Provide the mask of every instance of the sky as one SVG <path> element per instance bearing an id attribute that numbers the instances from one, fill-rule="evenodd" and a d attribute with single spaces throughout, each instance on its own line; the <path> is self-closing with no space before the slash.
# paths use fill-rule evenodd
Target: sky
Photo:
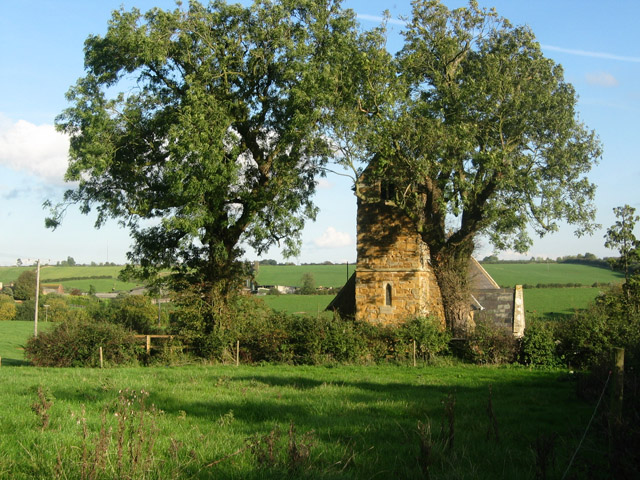
<path id="1" fill-rule="evenodd" d="M 42 206 L 44 200 L 59 201 L 67 187 L 63 180 L 67 162 L 68 139 L 54 130 L 54 119 L 68 106 L 64 95 L 83 73 L 83 42 L 89 35 L 104 34 L 112 11 L 121 7 L 147 10 L 153 7 L 171 9 L 176 6 L 173 0 L 0 0 L 0 265 L 15 265 L 17 260 L 53 263 L 73 257 L 77 263 L 104 262 L 125 263 L 131 240 L 128 232 L 112 220 L 99 230 L 94 229 L 95 216 L 82 214 L 70 208 L 61 227 L 52 232 L 44 227 L 45 211 Z M 640 2 L 620 0 L 612 3 L 595 0 L 479 0 L 480 7 L 493 7 L 514 25 L 528 25 L 533 30 L 545 55 L 563 66 L 566 80 L 573 84 L 579 97 L 578 110 L 580 120 L 597 133 L 604 148 L 603 156 L 588 176 L 598 187 L 596 195 L 597 221 L 603 227 L 592 236 L 576 238 L 570 225 L 562 225 L 559 232 L 537 239 L 525 256 L 508 251 L 498 253 L 504 259 L 539 257 L 552 258 L 589 252 L 601 257 L 613 256 L 617 253 L 604 247 L 604 232 L 616 221 L 611 209 L 628 204 L 640 210 L 640 131 L 640 30 L 636 27 L 640 13 Z M 356 201 L 347 178 L 331 174 L 319 180 L 315 201 L 320 209 L 316 222 L 306 224 L 300 256 L 286 260 L 299 263 L 356 261 Z M 385 9 L 390 12 L 388 48 L 393 53 L 401 47 L 402 18 L 409 17 L 410 1 L 344 0 L 343 7 L 354 9 L 364 30 L 378 25 Z M 480 258 L 493 253 L 491 246 L 480 239 L 475 256 Z M 260 257 L 284 260 L 277 247 Z M 467 5 L 462 0 L 443 0 L 451 8 Z M 259 258 L 249 249 L 244 256 L 250 260 Z"/>

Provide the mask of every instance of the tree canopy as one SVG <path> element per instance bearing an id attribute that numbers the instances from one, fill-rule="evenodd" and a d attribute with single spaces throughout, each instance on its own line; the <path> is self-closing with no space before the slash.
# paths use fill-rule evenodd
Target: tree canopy
<path id="1" fill-rule="evenodd" d="M 259 1 L 248 7 L 215 1 L 206 6 L 192 0 L 186 9 L 167 11 L 155 8 L 144 14 L 135 9 L 114 11 L 106 36 L 90 36 L 85 43 L 85 75 L 66 94 L 71 105 L 57 119 L 57 128 L 70 136 L 70 161 L 65 180 L 77 183 L 53 209 L 46 225 L 56 228 L 70 205 L 78 204 L 82 213 L 97 211 L 96 228 L 112 217 L 130 229 L 134 244 L 128 255 L 130 272 L 149 279 L 163 269 L 171 269 L 176 277 L 195 283 L 217 283 L 237 276 L 242 241 L 260 252 L 279 244 L 287 255 L 297 252 L 303 222 L 317 215 L 312 200 L 316 179 L 332 151 L 318 126 L 325 102 L 330 100 L 337 66 L 330 60 L 341 43 L 340 37 L 353 34 L 354 16 L 332 0 L 275 1 Z"/>
<path id="2" fill-rule="evenodd" d="M 539 236 L 558 229 L 559 220 L 576 225 L 578 234 L 593 232 L 595 215 L 594 198 L 595 187 L 585 176 L 600 155 L 599 139 L 579 121 L 575 108 L 577 100 L 573 87 L 564 80 L 562 67 L 544 56 L 529 27 L 514 26 L 491 10 L 480 9 L 474 0 L 467 7 L 451 10 L 434 0 L 418 0 L 413 3 L 413 14 L 404 31 L 404 46 L 392 60 L 382 53 L 371 57 L 377 63 L 374 72 L 390 72 L 384 82 L 374 73 L 377 92 L 369 92 L 364 85 L 349 121 L 360 126 L 342 133 L 343 161 L 357 173 L 356 191 L 364 202 L 380 200 L 369 198 L 358 185 L 384 183 L 387 201 L 409 217 L 430 250 L 432 263 L 439 283 L 449 325 L 468 317 L 468 296 L 464 296 L 468 261 L 478 235 L 485 235 L 498 250 L 510 248 L 523 252 L 532 244 L 526 227 L 531 226 Z M 357 162 L 367 165 L 367 173 L 363 176 Z M 352 78 L 362 79 L 361 71 Z"/>

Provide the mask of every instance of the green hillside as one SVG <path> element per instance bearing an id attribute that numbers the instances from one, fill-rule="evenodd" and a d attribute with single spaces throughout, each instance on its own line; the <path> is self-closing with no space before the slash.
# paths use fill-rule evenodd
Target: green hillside
<path id="1" fill-rule="evenodd" d="M 311 273 L 314 277 L 316 286 L 333 287 L 342 287 L 348 278 L 355 270 L 355 264 L 342 264 L 340 265 L 261 265 L 256 276 L 256 281 L 261 285 L 276 285 L 301 286 L 301 280 L 304 273 Z"/>
<path id="2" fill-rule="evenodd" d="M 574 283 L 589 286 L 595 283 L 613 283 L 622 281 L 623 275 L 608 269 L 585 265 L 562 263 L 541 264 L 537 263 L 517 264 L 483 264 L 483 266 L 495 280 L 499 284 L 506 287 L 521 284 L 535 285 L 540 284 L 561 284 Z M 302 275 L 308 272 L 313 274 L 317 286 L 340 287 L 344 284 L 347 278 L 347 265 L 261 265 L 256 276 L 257 282 L 261 285 L 279 285 L 300 286 Z M 354 271 L 355 265 L 349 264 L 349 275 Z"/>
<path id="3" fill-rule="evenodd" d="M 621 282 L 624 278 L 623 274 L 608 269 L 586 265 L 563 263 L 533 263 L 517 264 L 486 264 L 482 265 L 499 285 L 507 287 L 519 284 L 535 285 L 540 284 L 561 284 L 574 283 L 589 286 L 595 283 L 614 283 Z"/>
<path id="4" fill-rule="evenodd" d="M 46 266 L 41 266 L 40 273 L 40 280 L 42 284 L 53 283 L 62 284 L 67 293 L 73 289 L 78 289 L 85 292 L 89 291 L 90 285 L 94 286 L 97 292 L 128 291 L 142 284 L 134 282 L 122 282 L 117 278 L 123 266 Z M 24 272 L 30 270 L 36 270 L 34 266 L 26 267 L 0 267 L 0 282 L 7 284 L 13 282 Z"/>

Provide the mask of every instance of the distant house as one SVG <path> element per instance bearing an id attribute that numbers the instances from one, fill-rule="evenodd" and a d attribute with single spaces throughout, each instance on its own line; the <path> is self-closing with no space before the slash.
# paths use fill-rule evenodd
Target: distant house
<path id="1" fill-rule="evenodd" d="M 42 294 L 46 295 L 47 294 L 60 294 L 60 295 L 64 294 L 64 289 L 62 284 L 41 284 L 41 288 Z"/>

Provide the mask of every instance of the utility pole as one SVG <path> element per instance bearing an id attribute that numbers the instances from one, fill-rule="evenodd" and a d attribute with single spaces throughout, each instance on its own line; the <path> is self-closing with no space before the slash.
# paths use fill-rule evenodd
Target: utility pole
<path id="1" fill-rule="evenodd" d="M 34 336 L 37 337 L 38 333 L 38 309 L 39 295 L 40 273 L 40 259 L 38 259 L 37 262 L 36 286 L 35 299 L 35 304 L 34 327 Z"/>

